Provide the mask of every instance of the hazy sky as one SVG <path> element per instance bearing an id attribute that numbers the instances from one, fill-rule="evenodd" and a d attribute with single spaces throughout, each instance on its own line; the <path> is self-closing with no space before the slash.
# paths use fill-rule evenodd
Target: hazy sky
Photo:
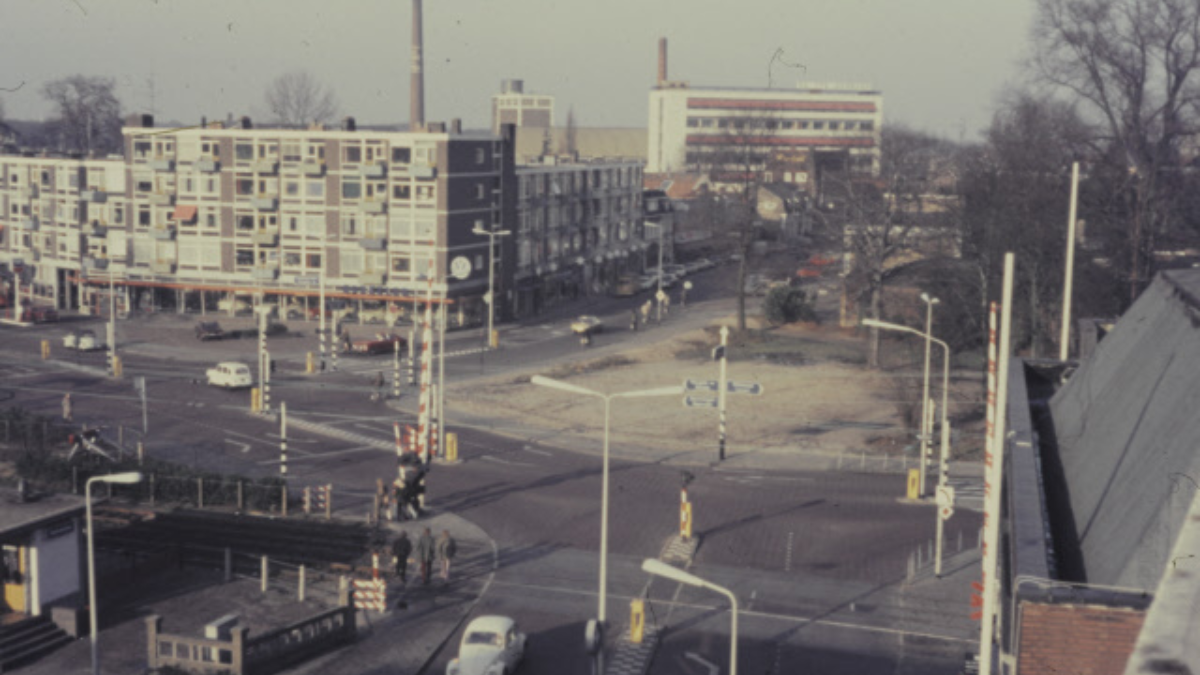
<path id="1" fill-rule="evenodd" d="M 505 78 L 524 79 L 526 90 L 555 95 L 560 125 L 572 105 L 580 126 L 646 126 L 648 92 L 656 77 L 657 38 L 669 38 L 669 78 L 703 86 L 792 87 L 797 80 L 869 82 L 883 91 L 886 122 L 901 122 L 955 139 L 964 133 L 969 138 L 988 123 L 999 88 L 1019 77 L 1019 63 L 1025 54 L 1033 0 L 424 0 L 427 120 L 461 117 L 467 127 L 487 126 L 491 97 Z M 0 96 L 10 119 L 41 118 L 49 111 L 39 92 L 44 82 L 77 73 L 115 77 L 125 112 L 155 109 L 158 119 L 197 123 L 201 115 L 219 119 L 230 113 L 266 120 L 262 91 L 271 78 L 291 69 L 306 69 L 335 90 L 342 111 L 365 123 L 407 123 L 411 0 L 0 0 Z"/>

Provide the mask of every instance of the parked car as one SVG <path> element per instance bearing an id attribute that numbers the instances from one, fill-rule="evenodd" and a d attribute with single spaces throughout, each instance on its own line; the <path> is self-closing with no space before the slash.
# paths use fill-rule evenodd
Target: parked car
<path id="1" fill-rule="evenodd" d="M 681 278 L 687 275 L 688 271 L 684 265 L 680 264 L 664 264 L 662 267 L 664 274 L 670 274 L 676 276 L 677 278 Z"/>
<path id="2" fill-rule="evenodd" d="M 227 389 L 246 388 L 252 386 L 253 381 L 249 367 L 245 364 L 238 362 L 222 362 L 206 371 L 207 383 L 212 386 L 222 387 Z"/>
<path id="3" fill-rule="evenodd" d="M 224 297 L 219 300 L 217 307 L 219 311 L 228 312 L 235 314 L 241 314 L 250 312 L 252 308 L 251 303 L 242 299 L 234 297 Z"/>
<path id="4" fill-rule="evenodd" d="M 640 289 L 643 291 L 657 288 L 658 279 L 657 274 L 646 274 L 639 278 Z"/>
<path id="5" fill-rule="evenodd" d="M 476 618 L 469 623 L 461 640 L 458 655 L 447 666 L 446 675 L 498 675 L 511 673 L 523 659 L 527 640 L 526 635 L 520 632 L 514 620 L 505 616 L 489 615 Z"/>
<path id="6" fill-rule="evenodd" d="M 344 351 L 351 354 L 364 355 L 372 355 L 390 353 L 395 351 L 395 342 L 399 342 L 400 351 L 405 354 L 407 346 L 407 341 L 404 337 L 394 334 L 378 334 L 372 338 L 352 340 Z"/>
<path id="7" fill-rule="evenodd" d="M 58 322 L 58 315 L 56 310 L 51 307 L 38 305 L 23 307 L 21 318 L 23 322 L 41 323 Z"/>
<path id="8" fill-rule="evenodd" d="M 224 338 L 225 334 L 218 322 L 198 322 L 195 327 L 195 334 L 196 338 L 202 341 L 216 340 L 220 340 Z"/>
<path id="9" fill-rule="evenodd" d="M 64 336 L 63 341 L 63 347 L 70 349 L 76 349 L 82 351 L 92 351 L 103 347 L 93 330 L 76 330 Z"/>
<path id="10" fill-rule="evenodd" d="M 584 315 L 577 318 L 570 326 L 573 333 L 577 335 L 588 335 L 603 332 L 603 323 L 598 317 L 591 315 Z"/>

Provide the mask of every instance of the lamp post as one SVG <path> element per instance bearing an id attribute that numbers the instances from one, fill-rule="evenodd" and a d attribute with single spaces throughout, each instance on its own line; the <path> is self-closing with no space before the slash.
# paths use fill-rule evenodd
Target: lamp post
<path id="1" fill-rule="evenodd" d="M 925 497 L 925 477 L 930 449 L 929 445 L 930 423 L 928 412 L 930 369 L 930 356 L 931 345 L 930 341 L 932 316 L 932 307 L 940 302 L 937 298 L 933 298 L 925 293 L 921 293 L 920 299 L 927 305 L 925 335 L 926 339 L 925 344 L 922 408 L 921 435 L 921 455 L 920 496 Z"/>
<path id="2" fill-rule="evenodd" d="M 489 308 L 488 323 L 488 330 L 485 340 L 488 348 L 492 347 L 492 338 L 494 331 L 494 308 L 495 304 L 494 283 L 494 254 L 495 238 L 510 235 L 512 231 L 506 230 L 491 231 L 477 227 L 472 230 L 473 234 L 489 237 L 488 289 L 488 304 Z"/>
<path id="3" fill-rule="evenodd" d="M 648 227 L 654 227 L 658 232 L 658 258 L 657 281 L 657 291 L 656 295 L 657 303 L 657 319 L 661 324 L 662 314 L 663 273 L 663 233 L 664 227 L 661 223 L 647 222 L 643 224 Z"/>
<path id="4" fill-rule="evenodd" d="M 607 564 L 609 473 L 609 449 L 611 400 L 618 398 L 636 398 L 678 395 L 682 392 L 682 386 L 675 386 L 653 389 L 606 394 L 535 374 L 531 379 L 532 384 L 572 393 L 600 398 L 604 400 L 604 423 L 601 510 L 598 619 L 602 625 L 606 622 Z M 604 653 L 601 647 L 599 653 Z"/>
<path id="5" fill-rule="evenodd" d="M 110 315 L 108 327 L 108 357 L 110 376 L 116 377 L 116 345 L 115 316 L 115 289 L 114 272 L 109 270 L 109 286 L 110 304 L 109 302 Z M 16 301 L 19 308 L 19 293 Z"/>
<path id="6" fill-rule="evenodd" d="M 88 571 L 89 615 L 91 646 L 92 675 L 99 675 L 98 632 L 94 552 L 94 539 L 92 517 L 91 487 L 94 482 L 98 482 L 114 484 L 134 484 L 142 481 L 142 474 L 138 472 L 129 472 L 89 478 L 86 482 L 85 489 L 87 540 Z"/>
<path id="7" fill-rule="evenodd" d="M 910 327 L 865 318 L 862 323 L 866 326 L 915 334 L 926 339 L 927 345 L 931 342 L 936 343 L 942 347 L 944 356 L 941 414 L 940 455 L 938 488 L 944 488 L 947 480 L 949 448 L 949 428 L 947 407 L 948 401 L 950 350 L 947 343 Z M 943 541 L 943 520 L 939 511 L 936 525 L 937 531 L 937 553 L 935 561 L 935 574 L 940 577 L 941 571 L 941 554 Z M 924 482 L 924 456 L 922 456 L 921 477 Z M 926 384 L 928 384 L 928 360 L 926 370 Z"/>
<path id="8" fill-rule="evenodd" d="M 726 596 L 731 601 L 731 637 L 729 675 L 737 675 L 737 603 L 735 595 L 728 589 L 710 582 L 656 559 L 648 558 L 643 561 L 642 568 L 647 573 L 690 585 L 715 591 Z"/>

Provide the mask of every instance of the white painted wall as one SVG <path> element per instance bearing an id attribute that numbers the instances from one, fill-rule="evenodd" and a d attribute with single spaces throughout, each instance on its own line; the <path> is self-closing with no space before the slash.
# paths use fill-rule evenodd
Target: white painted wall
<path id="1" fill-rule="evenodd" d="M 82 550 L 79 543 L 79 535 L 75 528 L 52 538 L 46 538 L 46 530 L 40 530 L 36 533 L 31 552 L 31 569 L 36 571 L 31 580 L 34 584 L 32 602 L 35 613 L 39 613 L 43 606 L 74 592 L 82 590 L 83 584 L 80 574 Z"/>

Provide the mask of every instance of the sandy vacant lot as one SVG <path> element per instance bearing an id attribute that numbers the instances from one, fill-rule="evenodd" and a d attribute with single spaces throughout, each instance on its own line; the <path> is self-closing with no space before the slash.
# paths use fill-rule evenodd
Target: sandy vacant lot
<path id="1" fill-rule="evenodd" d="M 737 382 L 757 382 L 766 389 L 762 396 L 732 395 L 728 397 L 728 455 L 754 452 L 803 452 L 834 453 L 841 451 L 901 452 L 911 434 L 905 431 L 898 402 L 897 371 L 869 371 L 860 364 L 863 341 L 826 327 L 788 326 L 777 333 L 812 341 L 813 348 L 794 358 L 731 358 L 727 378 Z M 603 403 L 598 399 L 530 385 L 529 375 L 541 374 L 605 393 L 650 389 L 681 384 L 684 379 L 715 380 L 718 376 L 717 364 L 704 356 L 716 342 L 713 333 L 698 329 L 664 342 L 564 366 L 478 381 L 451 390 L 455 409 L 538 429 L 559 431 L 600 441 L 603 424 Z M 667 454 L 716 448 L 719 416 L 715 408 L 685 408 L 681 396 L 614 400 L 613 404 L 612 444 L 629 448 L 648 448 Z M 919 383 L 920 372 L 904 369 L 899 379 Z"/>

